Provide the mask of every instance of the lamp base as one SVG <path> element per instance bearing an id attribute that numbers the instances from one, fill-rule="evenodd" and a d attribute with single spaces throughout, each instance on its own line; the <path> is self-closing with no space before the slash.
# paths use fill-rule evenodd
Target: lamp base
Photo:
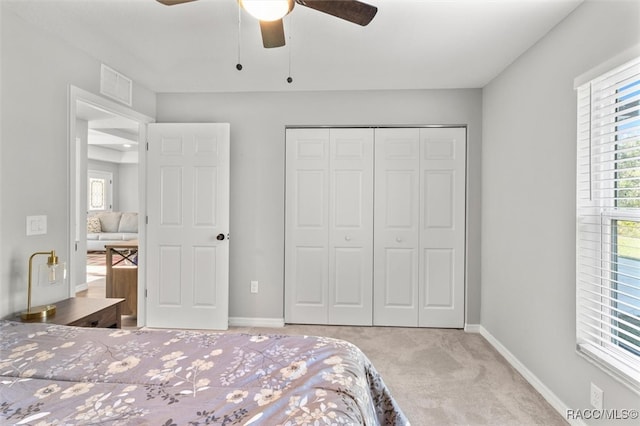
<path id="1" fill-rule="evenodd" d="M 32 307 L 29 311 L 21 312 L 21 319 L 26 320 L 41 318 L 46 318 L 55 314 L 56 310 L 56 305 L 43 305 L 41 306 Z"/>

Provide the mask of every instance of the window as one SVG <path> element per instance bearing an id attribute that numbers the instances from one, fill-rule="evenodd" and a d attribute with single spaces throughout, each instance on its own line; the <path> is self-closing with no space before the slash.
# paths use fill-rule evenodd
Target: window
<path id="1" fill-rule="evenodd" d="M 634 388 L 640 391 L 640 57 L 583 85 L 578 88 L 577 211 L 577 346 L 580 352 Z"/>
<path id="2" fill-rule="evenodd" d="M 88 200 L 88 211 L 110 211 L 112 208 L 112 174 L 108 172 L 94 171 L 90 170 L 88 173 Z"/>

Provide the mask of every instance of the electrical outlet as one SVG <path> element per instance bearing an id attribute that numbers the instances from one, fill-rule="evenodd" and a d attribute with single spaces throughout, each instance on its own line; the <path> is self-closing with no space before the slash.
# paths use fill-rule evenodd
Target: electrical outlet
<path id="1" fill-rule="evenodd" d="M 258 293 L 258 286 L 259 284 L 257 280 L 252 280 L 250 289 L 251 293 Z"/>
<path id="2" fill-rule="evenodd" d="M 597 410 L 602 410 L 603 406 L 604 392 L 598 387 L 595 384 L 591 383 L 590 392 L 590 402 L 593 408 Z"/>

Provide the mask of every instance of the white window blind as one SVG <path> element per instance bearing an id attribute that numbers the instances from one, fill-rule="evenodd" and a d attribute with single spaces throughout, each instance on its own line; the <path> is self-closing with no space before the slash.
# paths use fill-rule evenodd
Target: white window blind
<path id="1" fill-rule="evenodd" d="M 640 390 L 640 57 L 583 85 L 578 88 L 577 149 L 577 345 L 579 351 L 635 389 Z"/>

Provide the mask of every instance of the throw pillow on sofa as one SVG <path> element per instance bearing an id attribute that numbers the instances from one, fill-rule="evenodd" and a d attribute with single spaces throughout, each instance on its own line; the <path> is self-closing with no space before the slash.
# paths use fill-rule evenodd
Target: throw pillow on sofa
<path id="1" fill-rule="evenodd" d="M 101 223 L 101 228 L 103 233 L 114 233 L 119 232 L 119 225 L 122 213 L 120 212 L 103 212 L 99 214 L 99 218 Z"/>
<path id="2" fill-rule="evenodd" d="M 87 233 L 98 233 L 102 232 L 101 228 L 101 224 L 99 218 L 97 217 L 88 217 L 87 220 Z"/>
<path id="3" fill-rule="evenodd" d="M 121 217 L 119 224 L 118 232 L 129 233 L 138 233 L 138 213 L 124 212 Z"/>

